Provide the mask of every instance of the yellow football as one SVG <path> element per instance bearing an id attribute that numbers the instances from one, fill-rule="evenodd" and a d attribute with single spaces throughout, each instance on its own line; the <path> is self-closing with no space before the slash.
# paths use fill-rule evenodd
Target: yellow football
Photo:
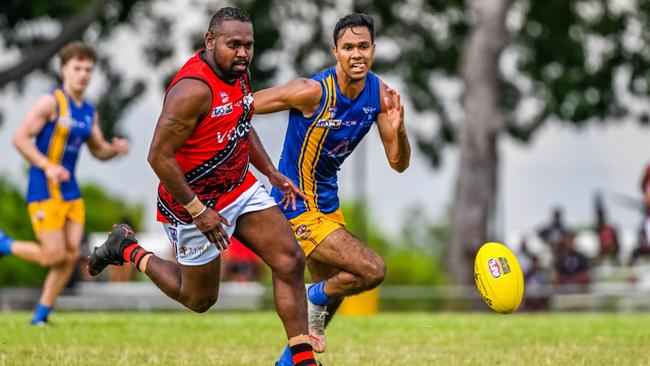
<path id="1" fill-rule="evenodd" d="M 480 294 L 489 307 L 495 311 L 501 313 L 506 314 L 514 312 L 519 306 L 522 300 L 524 289 L 524 283 L 523 274 L 519 264 L 514 254 L 505 245 L 494 242 L 490 242 L 483 245 L 476 254 L 474 272 L 475 282 Z"/>

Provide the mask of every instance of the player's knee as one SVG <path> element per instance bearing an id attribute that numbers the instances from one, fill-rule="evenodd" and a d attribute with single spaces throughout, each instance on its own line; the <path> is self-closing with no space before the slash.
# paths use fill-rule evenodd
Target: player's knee
<path id="1" fill-rule="evenodd" d="M 289 253 L 283 253 L 280 258 L 276 261 L 276 265 L 272 267 L 274 274 L 285 278 L 290 277 L 298 277 L 302 278 L 304 272 L 305 264 L 305 256 L 303 250 L 297 247 Z"/>
<path id="2" fill-rule="evenodd" d="M 206 312 L 216 303 L 218 295 L 209 295 L 211 296 L 206 296 L 188 301 L 185 305 L 191 310 L 198 313 L 202 313 Z"/>
<path id="3" fill-rule="evenodd" d="M 69 263 L 76 263 L 80 256 L 80 250 L 78 249 L 74 249 L 72 250 L 68 250 L 66 253 L 66 261 Z"/>
<path id="4" fill-rule="evenodd" d="M 386 266 L 382 259 L 372 264 L 364 277 L 365 282 L 364 286 L 366 290 L 372 289 L 380 285 L 384 281 L 386 274 Z"/>
<path id="5" fill-rule="evenodd" d="M 65 263 L 67 259 L 66 254 L 65 252 L 61 252 L 57 253 L 46 253 L 42 255 L 39 261 L 39 264 L 44 267 L 48 267 L 57 266 Z"/>

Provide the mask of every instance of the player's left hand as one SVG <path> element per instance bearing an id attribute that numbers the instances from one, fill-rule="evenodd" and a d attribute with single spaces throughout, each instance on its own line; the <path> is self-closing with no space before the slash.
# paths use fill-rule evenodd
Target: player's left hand
<path id="1" fill-rule="evenodd" d="M 386 114 L 391 126 L 395 131 L 400 132 L 404 132 L 404 109 L 401 103 L 401 98 L 399 93 L 395 90 L 389 87 L 386 90 L 389 95 L 384 97 L 384 102 L 386 106 Z"/>
<path id="2" fill-rule="evenodd" d="M 127 155 L 129 151 L 129 144 L 127 140 L 123 138 L 114 137 L 111 142 L 111 147 L 115 150 L 117 154 L 122 155 Z"/>
<path id="3" fill-rule="evenodd" d="M 282 191 L 284 195 L 282 199 L 279 203 L 280 206 L 284 204 L 283 208 L 287 209 L 291 204 L 292 210 L 296 210 L 296 201 L 297 197 L 302 198 L 303 200 L 307 199 L 306 195 L 293 183 L 293 181 L 284 175 L 277 171 L 267 176 L 271 184 L 276 188 Z"/>

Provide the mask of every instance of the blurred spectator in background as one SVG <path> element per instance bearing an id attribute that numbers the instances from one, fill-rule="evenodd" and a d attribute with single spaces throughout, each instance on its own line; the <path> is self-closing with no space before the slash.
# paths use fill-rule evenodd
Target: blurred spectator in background
<path id="1" fill-rule="evenodd" d="M 641 182 L 641 190 L 644 197 L 644 201 L 646 208 L 650 207 L 650 165 L 649 163 L 643 174 Z"/>
<path id="2" fill-rule="evenodd" d="M 535 255 L 531 252 L 529 248 L 528 243 L 525 237 L 523 237 L 520 244 L 519 250 L 515 254 L 521 269 L 524 274 L 531 268 L 532 264 L 532 260 Z"/>
<path id="3" fill-rule="evenodd" d="M 555 283 L 558 285 L 566 285 L 570 284 L 579 285 L 587 285 L 590 281 L 590 277 L 589 262 L 587 257 L 575 249 L 575 233 L 571 231 L 566 231 L 565 240 L 560 250 L 555 259 L 556 278 Z"/>
<path id="4" fill-rule="evenodd" d="M 611 224 L 607 222 L 606 213 L 602 198 L 599 194 L 595 196 L 595 202 L 596 218 L 595 231 L 598 238 L 599 250 L 598 258 L 600 263 L 608 263 L 619 264 L 619 254 L 620 248 L 617 229 Z"/>
<path id="5" fill-rule="evenodd" d="M 530 265 L 528 270 L 524 271 L 525 290 L 524 307 L 526 311 L 533 311 L 548 310 L 549 302 L 549 295 L 548 286 L 550 283 L 551 275 L 549 270 L 541 265 L 539 259 L 536 255 L 532 255 L 530 259 Z"/>
<path id="6" fill-rule="evenodd" d="M 539 237 L 547 244 L 555 257 L 561 249 L 565 241 L 568 230 L 563 220 L 562 208 L 556 207 L 553 211 L 552 221 L 546 226 L 541 228 L 538 232 Z"/>
<path id="7" fill-rule="evenodd" d="M 630 261 L 629 263 L 631 266 L 637 264 L 637 262 L 645 257 L 650 257 L 650 243 L 648 240 L 648 235 L 647 226 L 644 225 L 639 231 L 637 238 L 636 246 L 632 252 L 630 256 Z M 648 221 L 646 220 L 644 223 Z"/>
<path id="8" fill-rule="evenodd" d="M 640 186 L 644 199 L 644 216 L 637 237 L 637 244 L 630 257 L 629 264 L 634 265 L 637 261 L 639 259 L 643 257 L 650 256 L 650 163 L 646 168 L 642 177 Z"/>
<path id="9" fill-rule="evenodd" d="M 232 236 L 231 241 L 232 242 L 227 251 L 222 254 L 222 279 L 225 281 L 236 281 L 240 282 L 257 281 L 261 280 L 263 272 L 263 266 L 259 257 L 248 248 Z"/>

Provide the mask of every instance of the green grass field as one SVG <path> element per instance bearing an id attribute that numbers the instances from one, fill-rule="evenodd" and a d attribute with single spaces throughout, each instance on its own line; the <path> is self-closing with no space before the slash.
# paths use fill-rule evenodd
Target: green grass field
<path id="1" fill-rule="evenodd" d="M 325 366 L 392 365 L 650 365 L 650 314 L 519 314 L 507 316 L 483 313 L 389 313 L 370 317 L 338 317 L 328 329 L 328 352 L 319 358 Z M 29 327 L 29 313 L 0 313 L 0 365 L 246 365 L 272 365 L 285 343 L 280 323 L 274 313 L 221 313 L 197 314 L 180 312 L 172 313 L 55 313 L 50 327 Z"/>

